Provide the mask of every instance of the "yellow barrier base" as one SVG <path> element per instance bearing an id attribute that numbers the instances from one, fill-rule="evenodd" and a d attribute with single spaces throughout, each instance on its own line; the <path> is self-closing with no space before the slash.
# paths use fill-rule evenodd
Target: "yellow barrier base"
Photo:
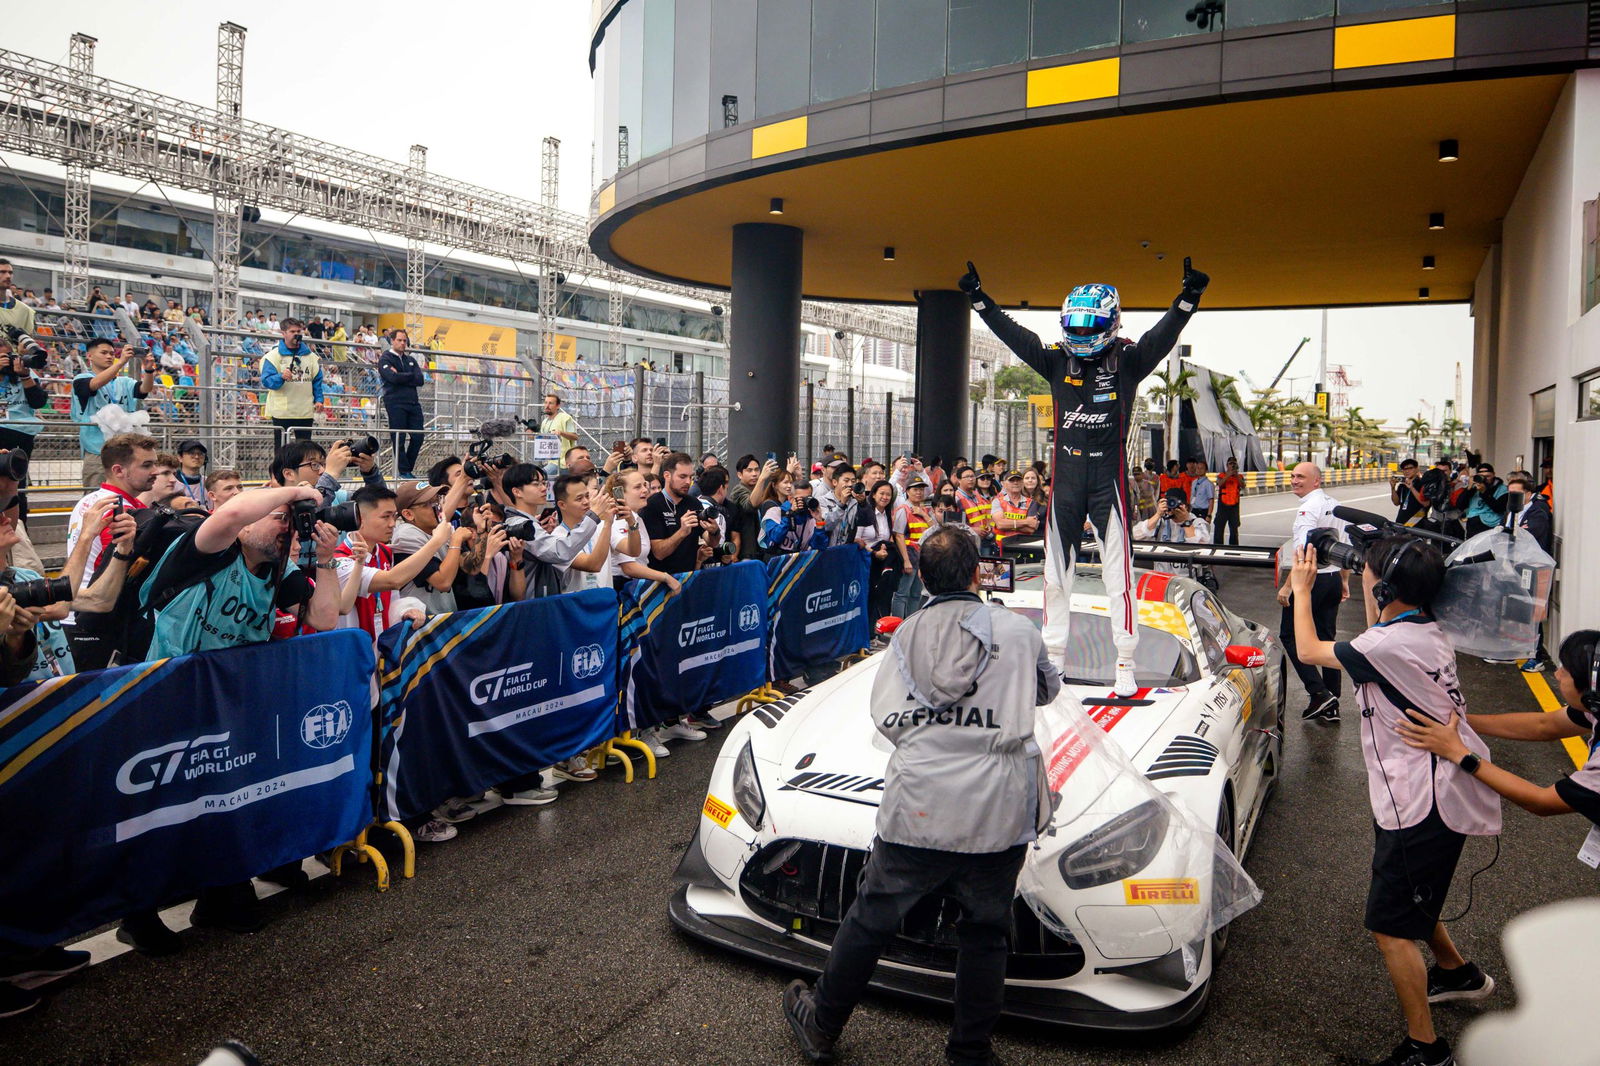
<path id="1" fill-rule="evenodd" d="M 400 840 L 403 851 L 403 860 L 402 873 L 404 878 L 410 879 L 415 877 L 415 842 L 410 832 L 404 825 L 397 821 L 382 822 L 383 827 L 391 831 Z"/>
<path id="2" fill-rule="evenodd" d="M 769 684 L 764 684 L 739 699 L 736 708 L 736 714 L 743 714 L 760 704 L 776 702 L 784 698 L 784 694 Z"/>
<path id="3" fill-rule="evenodd" d="M 330 865 L 333 876 L 341 876 L 343 856 L 347 851 L 354 855 L 358 863 L 372 862 L 377 878 L 377 887 L 379 892 L 387 891 L 389 887 L 389 874 L 387 862 L 377 848 L 367 842 L 368 829 L 364 829 L 352 842 L 338 846 L 330 853 Z M 404 839 L 409 840 L 409 832 Z"/>
<path id="4" fill-rule="evenodd" d="M 653 780 L 656 776 L 656 758 L 648 746 L 643 741 L 633 738 L 630 731 L 611 742 L 612 746 L 611 754 L 626 761 L 626 757 L 618 749 L 624 746 L 636 749 L 643 755 L 646 765 L 646 777 Z M 631 781 L 631 767 L 626 780 Z"/>

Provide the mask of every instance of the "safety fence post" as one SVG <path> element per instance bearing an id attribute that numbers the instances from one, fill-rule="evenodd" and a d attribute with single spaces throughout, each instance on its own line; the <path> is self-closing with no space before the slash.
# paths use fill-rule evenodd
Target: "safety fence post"
<path id="1" fill-rule="evenodd" d="M 634 383 L 634 407 L 631 440 L 644 435 L 644 423 L 646 388 L 646 379 L 648 372 L 641 367 L 636 366 L 633 371 Z"/>
<path id="2" fill-rule="evenodd" d="M 846 449 L 846 454 L 853 465 L 860 466 L 861 458 L 855 447 L 855 418 L 856 390 L 854 386 L 849 386 L 846 391 L 847 395 L 846 414 L 846 431 L 845 435 Z"/>
<path id="3" fill-rule="evenodd" d="M 883 462 L 887 465 L 891 463 L 894 454 L 893 431 L 895 404 L 894 394 L 886 392 L 885 421 L 885 445 Z"/>
<path id="4" fill-rule="evenodd" d="M 807 381 L 805 385 L 805 440 L 806 454 L 805 459 L 808 470 L 810 463 L 820 458 L 815 441 L 815 386 L 813 382 Z"/>
<path id="5" fill-rule="evenodd" d="M 705 373 L 697 370 L 694 374 L 694 387 L 693 456 L 697 464 L 705 452 Z"/>

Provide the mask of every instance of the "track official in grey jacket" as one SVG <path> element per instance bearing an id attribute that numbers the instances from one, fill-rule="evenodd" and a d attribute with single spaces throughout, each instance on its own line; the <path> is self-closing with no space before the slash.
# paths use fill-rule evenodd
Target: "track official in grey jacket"
<path id="1" fill-rule="evenodd" d="M 937 528 L 923 540 L 919 571 L 932 600 L 897 630 L 876 677 L 871 708 L 877 730 L 894 744 L 877 821 L 877 837 L 855 900 L 835 937 L 826 967 L 814 990 L 797 980 L 784 991 L 784 1010 L 808 1060 L 831 1063 L 834 1043 L 867 986 L 879 957 L 913 906 L 926 897 L 947 897 L 960 905 L 955 1010 L 945 1054 L 952 1064 L 991 1062 L 990 1034 L 1003 1005 L 1007 934 L 1017 878 L 1028 844 L 1049 821 L 1051 802 L 1034 733 L 1036 707 L 1053 701 L 1062 681 L 1032 623 L 998 606 L 983 603 L 978 596 L 979 543 L 964 525 Z"/>

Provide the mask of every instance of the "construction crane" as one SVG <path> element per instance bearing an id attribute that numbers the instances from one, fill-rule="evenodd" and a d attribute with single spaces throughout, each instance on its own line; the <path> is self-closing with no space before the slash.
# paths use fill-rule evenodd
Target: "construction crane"
<path id="1" fill-rule="evenodd" d="M 1276 388 L 1282 378 L 1300 352 L 1310 340 L 1309 336 L 1303 338 L 1277 373 L 1266 390 L 1259 391 L 1269 391 Z"/>

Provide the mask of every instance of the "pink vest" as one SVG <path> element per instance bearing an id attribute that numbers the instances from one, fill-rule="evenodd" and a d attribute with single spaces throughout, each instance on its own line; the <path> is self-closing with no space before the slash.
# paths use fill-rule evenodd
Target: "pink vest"
<path id="1" fill-rule="evenodd" d="M 1455 711 L 1460 738 L 1469 749 L 1488 762 L 1489 748 L 1465 721 L 1465 705 L 1457 679 L 1454 648 L 1441 628 L 1433 622 L 1406 619 L 1369 629 L 1349 643 L 1388 684 L 1357 680 L 1357 696 L 1362 709 L 1362 747 L 1367 769 L 1370 803 L 1379 826 L 1391 830 L 1417 825 L 1436 805 L 1446 826 L 1465 835 L 1495 835 L 1501 831 L 1500 796 L 1452 763 L 1406 745 L 1395 728 L 1405 707 L 1443 722 Z"/>

